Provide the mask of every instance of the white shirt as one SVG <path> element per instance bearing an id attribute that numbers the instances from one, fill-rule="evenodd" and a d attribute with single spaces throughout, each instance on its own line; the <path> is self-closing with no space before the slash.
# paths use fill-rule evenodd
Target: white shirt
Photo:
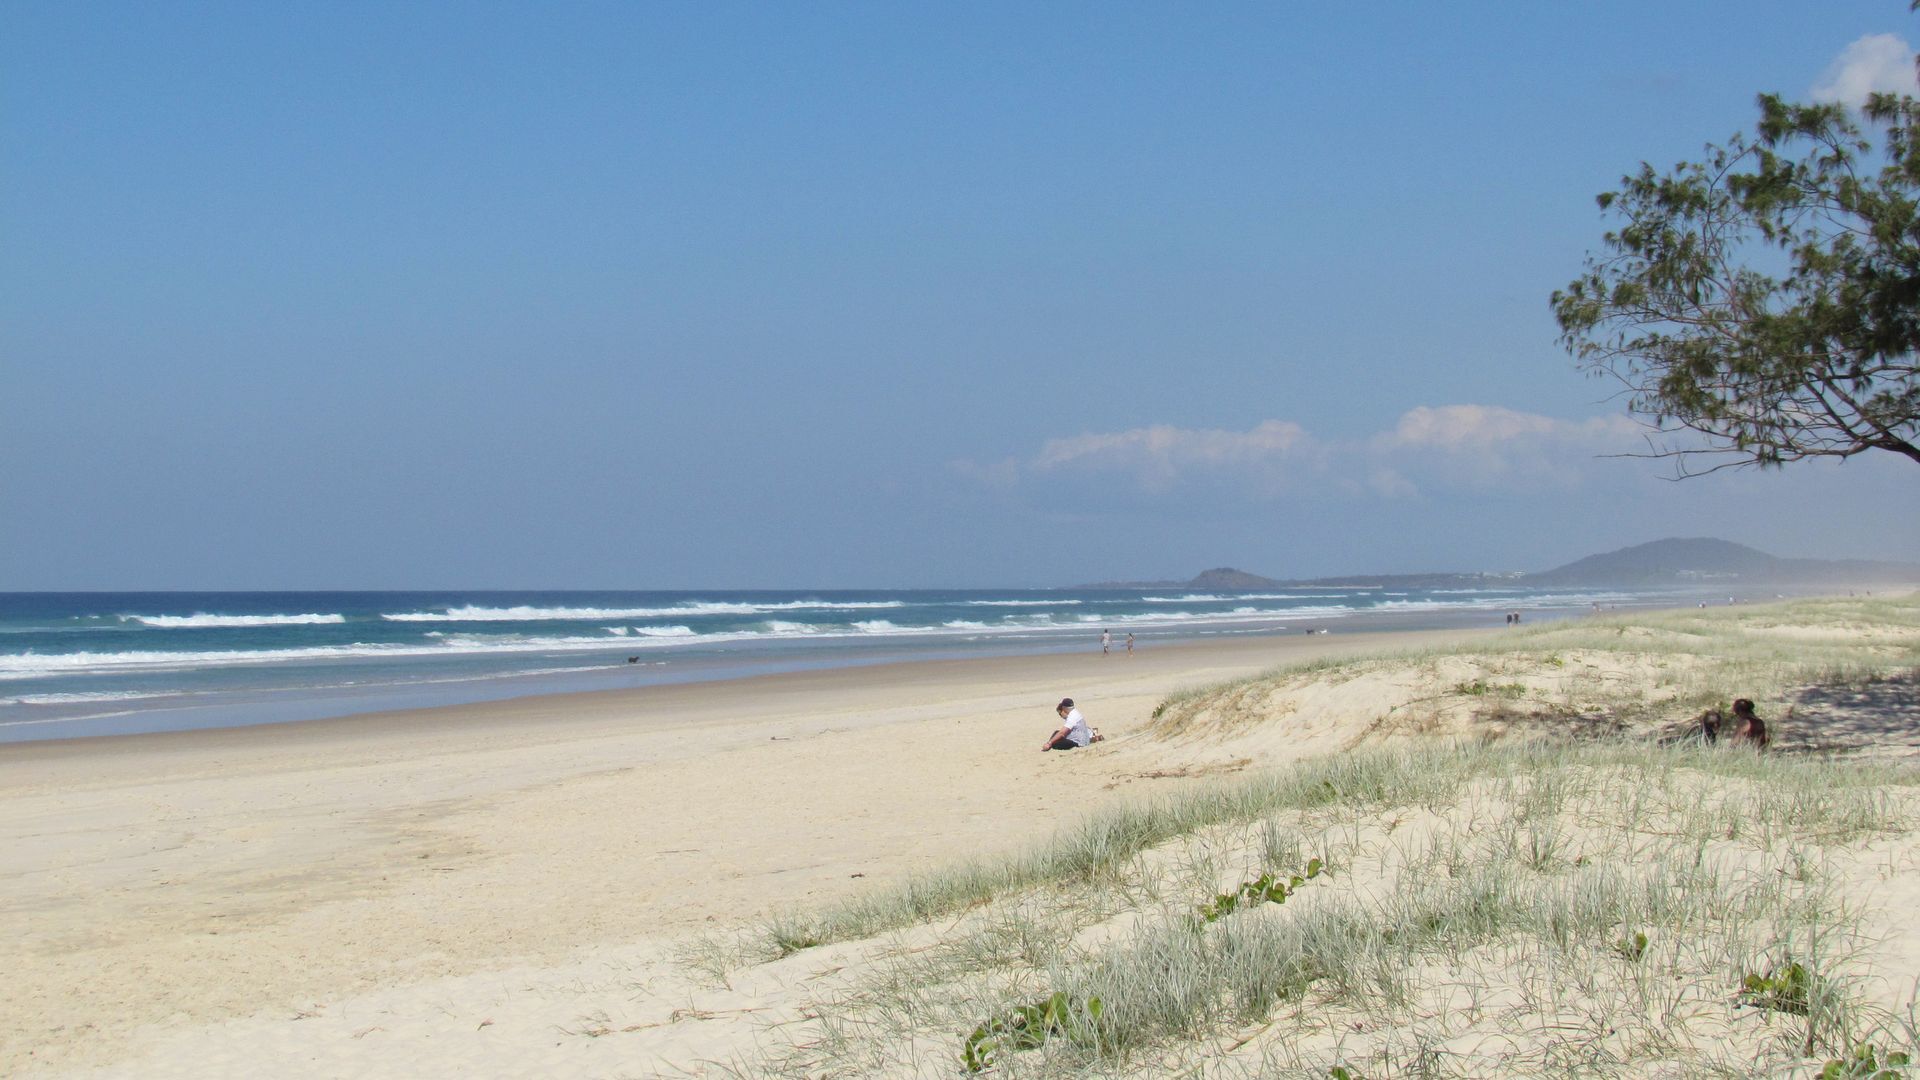
<path id="1" fill-rule="evenodd" d="M 1065 730 L 1065 738 L 1079 748 L 1089 746 L 1091 739 L 1091 731 L 1078 708 L 1071 709 L 1063 722 Z"/>

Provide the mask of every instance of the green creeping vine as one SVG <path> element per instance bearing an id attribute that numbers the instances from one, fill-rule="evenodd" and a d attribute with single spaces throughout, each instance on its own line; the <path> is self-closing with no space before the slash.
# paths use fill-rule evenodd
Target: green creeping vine
<path id="1" fill-rule="evenodd" d="M 967 1072 L 976 1074 L 990 1067 L 996 1053 L 1040 1048 L 1051 1037 L 1062 1036 L 1074 1041 L 1086 1041 L 1104 1010 L 1099 997 L 1088 998 L 1083 1004 L 1070 999 L 1064 992 L 1057 992 L 1045 1000 L 1018 1008 L 1009 1016 L 993 1019 L 977 1027 L 963 1043 L 961 1058 Z M 1283 880 L 1270 871 L 1200 907 L 1199 916 L 1209 924 L 1239 909 L 1243 904 L 1282 903 L 1306 881 L 1322 875 L 1322 859 L 1309 859 L 1304 872 Z"/>
<path id="2" fill-rule="evenodd" d="M 1016 1009 L 1011 1016 L 992 1020 L 978 1027 L 964 1042 L 961 1058 L 968 1073 L 980 1073 L 992 1064 L 994 1054 L 1002 1049 L 1015 1051 L 1039 1048 L 1051 1037 L 1058 1035 L 1076 1041 L 1086 1041 L 1103 1010 L 1100 998 L 1088 998 L 1083 1006 L 1070 1000 L 1065 993 L 1057 992 L 1048 999 Z"/>
<path id="3" fill-rule="evenodd" d="M 1268 872 L 1230 892 L 1221 894 L 1212 901 L 1199 907 L 1199 916 L 1209 924 L 1237 910 L 1243 902 L 1257 904 L 1261 902 L 1284 903 L 1290 894 L 1306 881 L 1321 875 L 1323 864 L 1319 858 L 1312 858 L 1308 863 L 1304 874 L 1282 880 Z"/>
<path id="4" fill-rule="evenodd" d="M 1819 1080 L 1897 1080 L 1908 1075 L 1907 1068 L 1911 1063 L 1910 1056 L 1904 1052 L 1888 1052 L 1882 1060 L 1872 1045 L 1860 1044 L 1846 1059 L 1828 1059 L 1818 1076 Z"/>
<path id="5" fill-rule="evenodd" d="M 1790 961 L 1786 966 L 1776 968 L 1765 976 L 1749 973 L 1742 981 L 1741 997 L 1748 1004 L 1760 1008 L 1805 1016 L 1809 1013 L 1812 974 L 1798 961 Z"/>
<path id="6" fill-rule="evenodd" d="M 1620 939 L 1613 944 L 1613 952 L 1628 962 L 1638 962 L 1644 957 L 1648 947 L 1649 940 L 1644 932 L 1635 932 Z"/>
<path id="7" fill-rule="evenodd" d="M 1501 697 L 1516 698 L 1525 696 L 1526 688 L 1523 684 L 1517 682 L 1504 684 L 1490 684 L 1482 680 L 1475 680 L 1469 683 L 1459 683 L 1454 685 L 1453 692 L 1469 696 L 1485 696 L 1490 694 Z"/>

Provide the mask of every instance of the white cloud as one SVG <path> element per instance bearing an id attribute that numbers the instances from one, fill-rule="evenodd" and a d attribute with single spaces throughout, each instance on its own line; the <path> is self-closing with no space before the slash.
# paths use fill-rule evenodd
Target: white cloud
<path id="1" fill-rule="evenodd" d="M 1862 36 L 1849 45 L 1829 66 L 1812 88 L 1811 95 L 1817 102 L 1839 102 L 1855 106 L 1863 105 L 1869 94 L 1875 92 L 1915 94 L 1917 89 L 1914 49 L 1904 39 L 1892 34 Z"/>
<path id="2" fill-rule="evenodd" d="M 1403 414 L 1392 432 L 1380 438 L 1383 446 L 1455 450 L 1499 445 L 1519 439 L 1561 436 L 1580 427 L 1569 422 L 1494 406 L 1470 405 L 1449 405 L 1435 407 L 1419 406 Z"/>
<path id="3" fill-rule="evenodd" d="M 1270 418 L 1247 431 L 1151 426 L 1047 440 L 1029 459 L 1011 458 L 989 466 L 956 461 L 956 471 L 999 488 L 1035 480 L 1096 474 L 1121 475 L 1149 496 L 1223 487 L 1248 495 L 1270 497 L 1312 481 L 1321 486 L 1394 499 L 1433 489 L 1512 490 L 1579 487 L 1584 469 L 1598 456 L 1632 449 L 1642 427 L 1623 416 L 1568 421 L 1489 405 L 1418 406 L 1402 415 L 1391 429 L 1365 439 L 1340 442 L 1317 439 L 1296 422 Z"/>
<path id="4" fill-rule="evenodd" d="M 1229 470 L 1253 469 L 1263 472 L 1312 452 L 1312 441 L 1299 424 L 1270 419 L 1245 432 L 1210 429 L 1185 429 L 1162 424 L 1114 433 L 1098 433 L 1048 440 L 1028 467 L 1037 473 L 1082 467 L 1133 473 L 1144 489 L 1156 492 L 1170 490 L 1185 476 Z"/>
<path id="5" fill-rule="evenodd" d="M 1415 495 L 1418 489 L 1401 473 L 1391 468 L 1379 467 L 1372 469 L 1366 479 L 1365 486 L 1374 493 L 1385 498 L 1397 498 Z"/>
<path id="6" fill-rule="evenodd" d="M 1644 429 L 1626 416 L 1612 416 L 1573 421 L 1492 406 L 1466 404 L 1416 408 L 1404 413 L 1392 430 L 1374 438 L 1369 449 L 1375 458 L 1390 465 L 1404 485 L 1489 488 L 1577 487 L 1584 467 L 1596 457 L 1629 449 Z"/>

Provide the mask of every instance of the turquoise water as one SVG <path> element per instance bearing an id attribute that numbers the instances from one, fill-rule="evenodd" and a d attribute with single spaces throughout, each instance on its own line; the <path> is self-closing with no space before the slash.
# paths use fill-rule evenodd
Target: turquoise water
<path id="1" fill-rule="evenodd" d="M 1578 590 L 1299 588 L 1239 594 L 1162 590 L 548 592 L 289 592 L 0 594 L 0 742 L 249 724 L 563 691 L 735 677 L 766 672 L 922 658 L 1096 648 L 1103 628 L 1120 644 L 1132 632 L 1142 645 L 1230 634 L 1486 625 L 1513 609 L 1535 617 L 1563 617 L 1606 605 L 1681 601 L 1679 596 Z"/>

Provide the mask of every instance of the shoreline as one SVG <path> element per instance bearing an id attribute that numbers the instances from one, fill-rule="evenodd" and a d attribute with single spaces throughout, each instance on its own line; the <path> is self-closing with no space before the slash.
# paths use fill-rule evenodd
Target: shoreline
<path id="1" fill-rule="evenodd" d="M 164 694 L 106 712 L 64 712 L 74 707 L 25 702 L 12 707 L 25 715 L 0 721 L 0 748 L 40 742 L 297 723 L 364 715 L 381 715 L 442 707 L 475 707 L 505 701 L 635 688 L 735 681 L 773 674 L 883 666 L 946 659 L 965 661 L 1038 656 L 1069 656 L 1093 650 L 1087 640 L 1051 638 L 1027 641 L 1013 634 L 959 644 L 940 634 L 922 639 L 907 635 L 897 642 L 813 650 L 662 657 L 637 667 L 616 663 L 523 673 L 507 672 L 413 682 L 270 687 L 175 696 Z M 1142 651 L 1323 634 L 1337 637 L 1433 630 L 1465 630 L 1491 627 L 1494 611 L 1462 606 L 1455 609 L 1410 611 L 1363 611 L 1227 629 L 1149 629 L 1143 636 Z M 1687 606 L 1699 597 L 1687 595 L 1644 596 L 1608 607 L 1609 612 Z M 1534 622 L 1584 618 L 1594 613 L 1581 608 L 1517 606 Z M 48 716 L 31 715 L 44 708 L 57 710 Z M 0 717 L 9 717 L 8 708 L 0 704 Z"/>
<path id="2" fill-rule="evenodd" d="M 791 680 L 794 687 L 805 687 L 844 672 L 902 670 L 908 672 L 962 670 L 968 665 L 1010 663 L 1046 666 L 1058 661 L 1085 658 L 1115 662 L 1149 662 L 1152 658 L 1275 648 L 1288 652 L 1287 645 L 1362 646 L 1369 642 L 1424 634 L 1468 634 L 1499 629 L 1481 625 L 1433 625 L 1433 619 L 1416 616 L 1377 616 L 1374 621 L 1407 624 L 1315 634 L 1282 630 L 1179 638 L 1145 644 L 1129 659 L 1118 646 L 1112 656 L 1103 657 L 1096 646 L 1010 652 L 990 651 L 976 655 L 890 656 L 754 672 L 612 687 L 569 688 L 395 708 L 384 708 L 294 719 L 267 719 L 235 724 L 217 724 L 150 731 L 82 734 L 0 740 L 0 757 L 17 755 L 35 747 L 117 743 L 124 740 L 174 739 L 218 733 L 277 729 L 304 730 L 313 725 L 359 724 L 371 730 L 402 716 L 426 720 L 471 713 L 471 722 L 509 723 L 522 714 L 549 714 L 557 705 L 570 700 L 589 705 L 614 701 L 631 694 L 680 703 L 686 693 L 699 694 L 699 688 L 724 685 L 777 686 L 777 680 Z M 591 673 L 605 678 L 624 674 L 617 668 Z"/>
<path id="3" fill-rule="evenodd" d="M 748 924 L 775 911 L 833 899 L 948 862 L 956 852 L 1007 851 L 1125 795 L 1132 779 L 1119 755 L 1166 693 L 1319 657 L 1427 646 L 1493 634 L 1484 630 L 1268 637 L 1161 647 L 1129 657 L 1083 653 L 930 661 L 776 674 L 731 681 L 581 693 L 260 726 L 12 744 L 0 753 L 0 843 L 13 864 L 0 873 L 0 928 L 19 952 L 0 994 L 0 1071 L 97 1065 L 134 1054 L 165 1031 L 431 981 Z M 1061 695 L 1078 698 L 1109 741 L 1071 754 L 1037 752 Z"/>

